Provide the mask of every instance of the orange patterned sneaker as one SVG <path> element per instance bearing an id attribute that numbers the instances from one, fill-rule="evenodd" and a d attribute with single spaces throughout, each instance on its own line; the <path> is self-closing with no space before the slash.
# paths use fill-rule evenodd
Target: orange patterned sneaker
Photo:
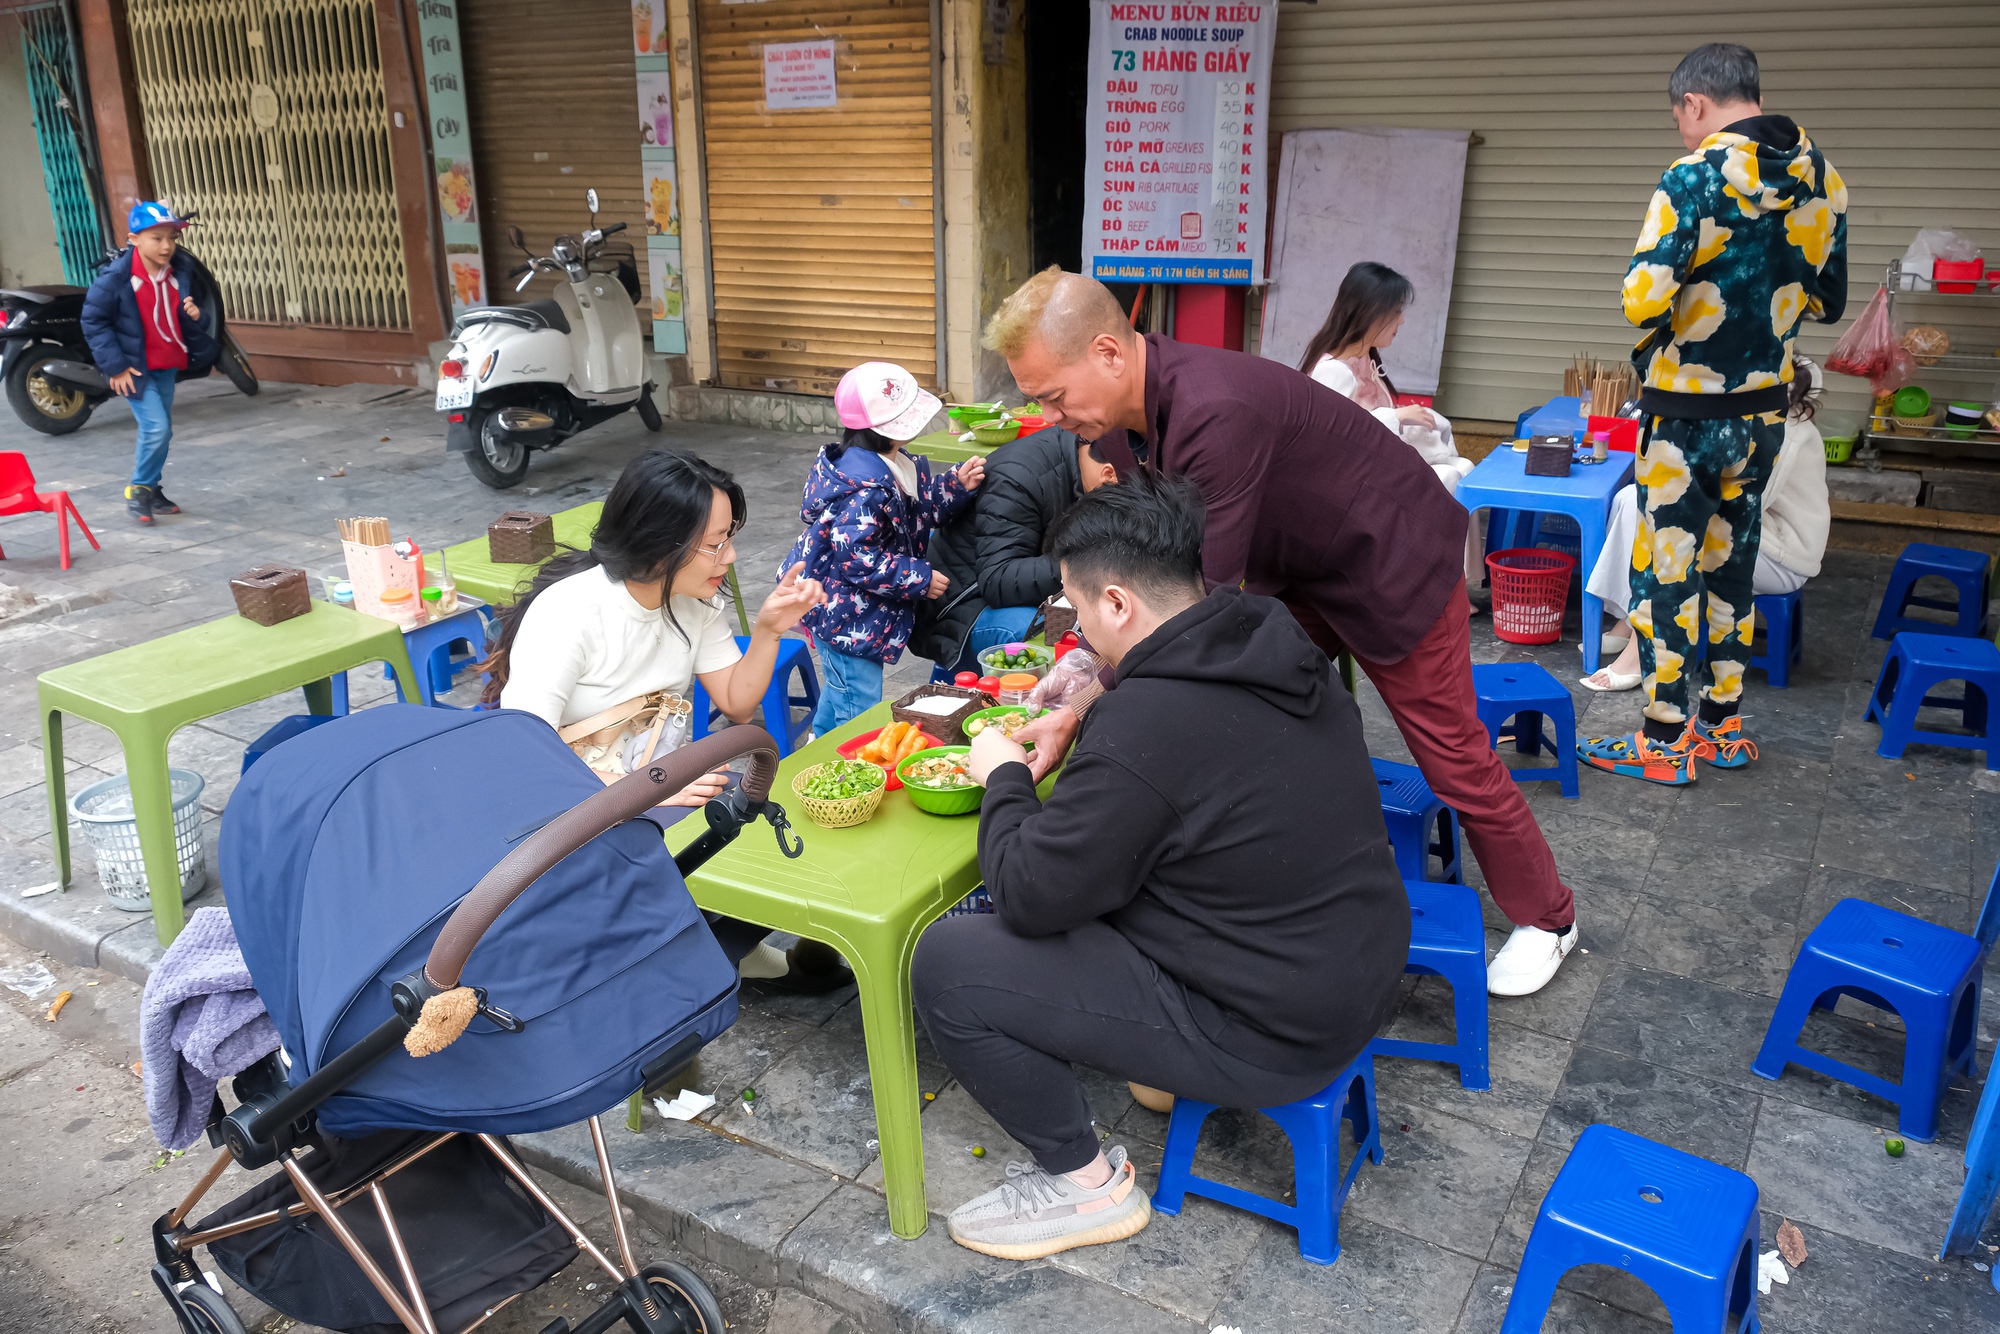
<path id="1" fill-rule="evenodd" d="M 1670 746 L 1647 737 L 1643 730 L 1614 737 L 1599 737 L 1579 740 L 1576 745 L 1577 757 L 1587 765 L 1615 775 L 1637 778 L 1667 786 L 1692 785 L 1696 780 L 1697 742 L 1691 726 Z"/>
<path id="2" fill-rule="evenodd" d="M 1697 717 L 1693 724 L 1696 741 L 1696 757 L 1715 768 L 1734 769 L 1745 767 L 1758 757 L 1758 749 L 1755 743 L 1743 735 L 1742 716 L 1733 714 L 1717 723 L 1709 724 Z"/>

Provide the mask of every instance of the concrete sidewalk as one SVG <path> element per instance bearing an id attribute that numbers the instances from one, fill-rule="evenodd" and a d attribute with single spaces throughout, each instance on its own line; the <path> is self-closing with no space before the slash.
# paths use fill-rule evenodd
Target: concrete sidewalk
<path id="1" fill-rule="evenodd" d="M 720 1105 L 693 1125 L 646 1116 L 640 1134 L 611 1133 L 632 1205 L 674 1243 L 760 1283 L 798 1289 L 871 1330 L 1015 1331 L 1046 1322 L 1084 1330 L 1497 1330 L 1538 1204 L 1582 1128 L 1603 1120 L 1747 1171 L 1761 1184 L 1766 1241 L 1785 1216 L 1803 1228 L 1812 1258 L 1760 1304 L 1770 1330 L 1908 1333 L 2000 1326 L 2000 1297 L 1970 1261 L 1931 1261 L 1959 1184 L 1974 1086 L 1954 1080 L 1939 1141 L 1891 1159 L 1881 1149 L 1893 1108 L 1796 1067 L 1771 1084 L 1748 1069 L 1801 936 L 1842 896 L 1862 897 L 1966 931 L 2000 853 L 2000 788 L 1972 753 L 1918 747 L 1896 762 L 1875 756 L 1876 729 L 1858 721 L 1884 647 L 1866 636 L 1888 561 L 1836 552 L 1806 592 L 1806 661 L 1782 693 L 1752 674 L 1749 710 L 1761 760 L 1678 791 L 1586 774 L 1576 802 L 1537 782 L 1529 800 L 1579 901 L 1583 948 L 1542 995 L 1492 1004 L 1493 1089 L 1468 1094 L 1445 1067 L 1401 1059 L 1379 1063 L 1386 1163 L 1364 1169 L 1342 1220 L 1343 1256 L 1330 1268 L 1304 1264 L 1289 1230 L 1199 1199 L 1130 1240 L 1020 1266 L 953 1247 L 938 1224 L 913 1243 L 891 1238 L 879 1186 L 869 1084 L 852 990 L 809 1000 L 744 988 L 742 1017 L 685 1076 Z M 107 545 L 61 576 L 45 516 L 0 520 L 0 579 L 71 603 L 0 631 L 0 930 L 67 959 L 142 977 L 157 953 L 149 925 L 106 907 L 82 854 L 74 890 L 22 901 L 19 889 L 52 880 L 34 718 L 34 673 L 230 611 L 226 578 L 262 560 L 335 561 L 334 515 L 384 512 L 429 546 L 475 534 L 502 508 L 563 506 L 600 495 L 627 456 L 653 439 L 624 419 L 537 460 L 526 491 L 488 493 L 442 451 L 428 402 L 381 391 L 273 389 L 259 400 L 195 396 L 182 411 L 168 489 L 189 513 L 135 532 L 116 501 L 131 435 L 114 410 L 76 436 L 52 441 L 0 422 L 0 448 L 26 448 L 46 485 L 69 485 Z M 797 499 L 813 440 L 672 423 L 663 437 L 739 474 L 752 500 L 742 567 L 752 596 L 797 531 Z M 987 1188 L 1019 1153 L 920 1044 L 927 1174 L 934 1215 Z M 1253 1114 L 1219 1113 L 1204 1136 L 1203 1172 L 1278 1195 L 1290 1188 L 1290 1153 L 1272 1123 Z M 1550 1328 L 1657 1332 L 1665 1313 L 1648 1291 L 1610 1271 L 1577 1270 L 1560 1295 Z M 184 730 L 172 756 L 208 777 L 211 819 L 225 801 L 245 743 L 300 703 L 278 699 Z M 1811 1042 L 1894 1078 L 1901 1053 L 1895 1017 L 1847 1002 L 1809 1029 Z M 1131 1151 L 1148 1186 L 1157 1169 L 1166 1120 L 1133 1104 L 1119 1079 L 1089 1077 L 1098 1124 Z M 1409 983 L 1393 1032 L 1417 1038 L 1445 1036 L 1450 996 L 1432 979 Z M 1485 619 L 1473 628 L 1476 658 L 1540 661 L 1565 682 L 1579 674 L 1575 639 L 1532 651 L 1495 642 Z M 578 1182 L 596 1175 L 585 1138 L 574 1128 L 522 1141 L 537 1161 Z M 121 767 L 109 736 L 81 725 L 69 733 L 73 785 Z M 1581 733 L 1631 728 L 1638 699 L 1576 689 Z M 1373 753 L 1406 760 L 1400 736 L 1365 683 L 1360 698 Z M 2000 1006 L 1982 1015 L 1980 1069 L 1990 1061 Z M 354 676 L 356 703 L 382 698 L 383 685 Z M 36 1166 L 18 1159 L 0 1172 L 0 1191 Z M 1489 945 L 1506 927 L 1488 908 Z"/>

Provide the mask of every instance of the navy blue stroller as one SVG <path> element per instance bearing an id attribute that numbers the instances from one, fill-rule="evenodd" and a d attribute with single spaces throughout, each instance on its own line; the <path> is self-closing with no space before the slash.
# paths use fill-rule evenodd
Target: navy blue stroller
<path id="1" fill-rule="evenodd" d="M 783 809 L 766 800 L 779 758 L 772 739 L 758 727 L 730 727 L 607 787 L 537 718 L 517 712 L 451 712 L 395 704 L 358 713 L 279 745 L 247 772 L 224 813 L 219 857 L 229 910 L 256 987 L 282 1038 L 282 1049 L 234 1079 L 235 1108 L 215 1102 L 208 1137 L 222 1152 L 186 1200 L 155 1223 L 155 1279 L 186 1334 L 240 1334 L 244 1326 L 192 1259 L 199 1245 L 244 1289 L 296 1320 L 356 1334 L 463 1334 L 585 1253 L 610 1275 L 608 1298 L 576 1327 L 560 1317 L 543 1334 L 601 1334 L 622 1320 L 643 1334 L 723 1334 L 722 1316 L 710 1292 L 683 1266 L 635 1262 L 597 1113 L 675 1074 L 735 1019 L 737 978 L 682 879 L 762 814 L 791 854 Z M 617 1257 L 606 1256 L 537 1186 L 504 1136 L 557 1128 L 587 1119 L 603 1180 Z M 677 857 L 668 855 L 656 824 L 636 818 L 699 776 L 748 755 L 746 780 L 704 809 L 707 831 Z M 191 1226 L 186 1219 L 231 1161 L 253 1170 L 276 1162 L 283 1170 Z"/>

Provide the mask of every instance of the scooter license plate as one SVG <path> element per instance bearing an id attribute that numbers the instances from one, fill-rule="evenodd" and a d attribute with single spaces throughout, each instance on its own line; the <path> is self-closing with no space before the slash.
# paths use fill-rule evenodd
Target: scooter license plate
<path id="1" fill-rule="evenodd" d="M 468 407 L 473 402 L 474 390 L 470 379 L 461 377 L 456 379 L 444 379 L 439 382 L 436 401 L 436 409 L 440 411 Z"/>

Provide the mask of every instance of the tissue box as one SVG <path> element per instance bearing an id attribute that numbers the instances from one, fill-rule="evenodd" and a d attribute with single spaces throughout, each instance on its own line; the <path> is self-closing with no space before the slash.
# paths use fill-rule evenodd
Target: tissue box
<path id="1" fill-rule="evenodd" d="M 310 612 L 310 598 L 305 570 L 272 564 L 257 567 L 233 578 L 230 587 L 240 615 L 256 623 L 268 627 Z"/>
<path id="2" fill-rule="evenodd" d="M 1041 604 L 1040 611 L 1044 624 L 1045 642 L 1052 647 L 1076 625 L 1076 612 L 1060 594 L 1047 599 Z"/>
<path id="3" fill-rule="evenodd" d="M 1571 472 L 1573 441 L 1569 436 L 1537 436 L 1530 441 L 1524 468 L 1525 474 L 1534 476 L 1567 477 Z"/>
<path id="4" fill-rule="evenodd" d="M 554 554 L 555 546 L 552 517 L 546 514 L 513 510 L 492 521 L 487 530 L 490 560 L 496 564 L 535 565 L 547 560 Z"/>

